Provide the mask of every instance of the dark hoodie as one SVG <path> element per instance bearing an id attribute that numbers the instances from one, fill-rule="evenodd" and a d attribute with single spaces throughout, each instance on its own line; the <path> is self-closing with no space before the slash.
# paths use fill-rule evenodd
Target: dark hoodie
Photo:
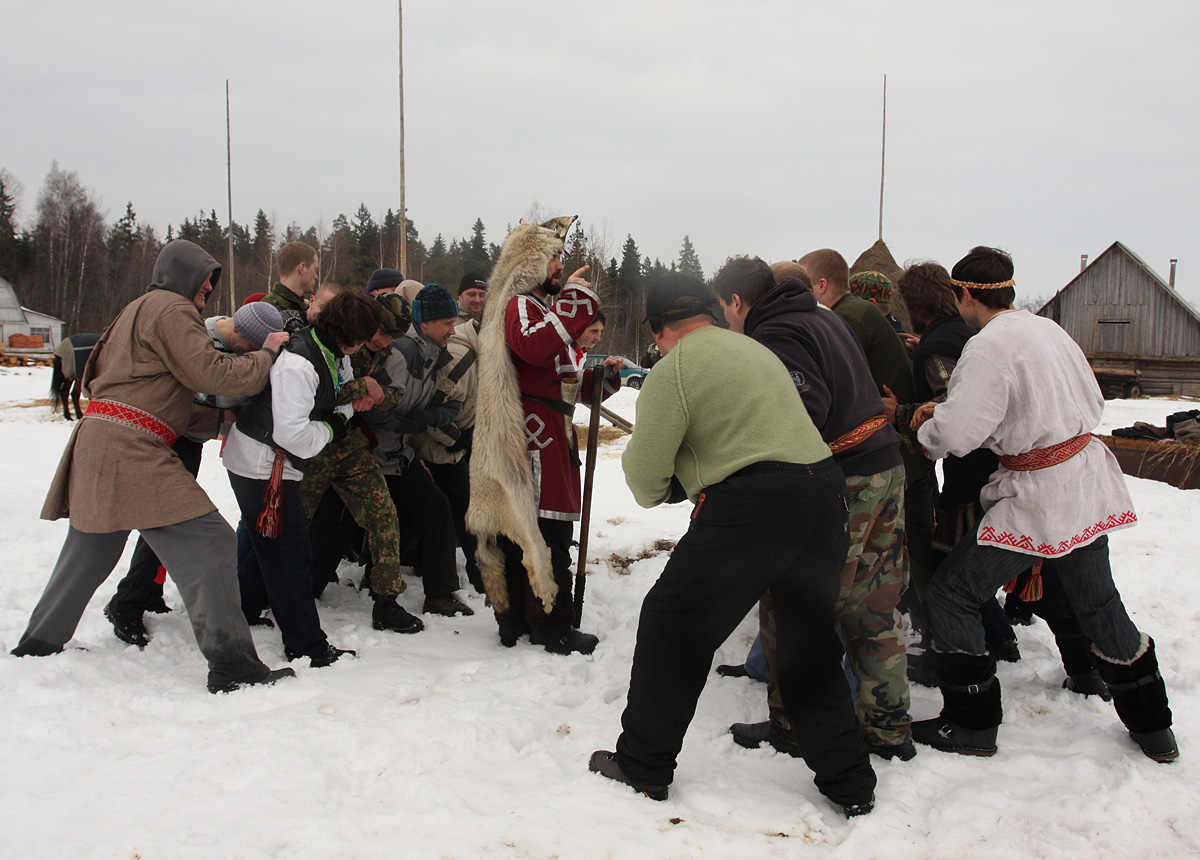
<path id="1" fill-rule="evenodd" d="M 176 239 L 164 246 L 155 263 L 150 284 L 146 291 L 166 290 L 177 294 L 191 302 L 207 276 L 212 273 L 212 288 L 216 289 L 221 274 L 222 268 L 210 254 L 196 244 L 186 240 Z"/>
<path id="2" fill-rule="evenodd" d="M 749 310 L 744 327 L 745 333 L 771 350 L 790 371 L 807 411 L 827 444 L 885 411 L 875 385 L 862 347 L 847 323 L 835 313 L 820 307 L 811 290 L 800 280 L 789 277 L 765 295 Z M 856 446 L 834 457 L 846 475 L 873 475 L 901 464 L 899 435 L 889 424 Z"/>

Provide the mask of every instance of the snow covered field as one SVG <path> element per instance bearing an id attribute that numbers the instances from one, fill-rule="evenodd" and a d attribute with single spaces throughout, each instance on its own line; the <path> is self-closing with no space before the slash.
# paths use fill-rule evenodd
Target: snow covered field
<path id="1" fill-rule="evenodd" d="M 589 555 L 593 560 L 582 627 L 602 640 L 591 658 L 553 656 L 525 642 L 505 650 L 481 598 L 468 595 L 477 615 L 464 619 L 426 618 L 427 631 L 411 637 L 372 631 L 368 598 L 349 587 L 330 587 L 319 609 L 332 643 L 359 650 L 359 657 L 319 671 L 297 664 L 297 680 L 215 697 L 204 690 L 205 669 L 172 584 L 166 588 L 172 615 L 147 617 L 153 643 L 142 652 L 116 640 L 101 613 L 118 576 L 97 591 L 66 654 L 41 659 L 8 657 L 45 583 L 68 525 L 37 519 L 45 492 L 71 427 L 39 402 L 49 388 L 49 370 L 0 369 L 0 559 L 0 722 L 0 858 L 19 858 L 694 858 L 832 857 L 845 858 L 1200 857 L 1200 696 L 1196 670 L 1200 660 L 1200 493 L 1129 479 L 1141 525 L 1111 536 L 1115 577 L 1136 623 L 1155 638 L 1172 702 L 1182 758 L 1160 765 L 1141 755 L 1107 703 L 1068 694 L 1052 637 L 1044 623 L 1018 630 L 1024 660 L 999 667 L 1006 705 L 998 756 L 982 760 L 922 750 L 912 762 L 874 762 L 880 779 L 875 813 L 849 822 L 818 793 L 804 764 L 770 751 L 741 750 L 726 733 L 729 723 L 765 719 L 764 686 L 742 679 L 711 678 L 689 732 L 669 801 L 658 804 L 586 771 L 591 750 L 612 747 L 619 730 L 640 602 L 667 559 L 656 542 L 677 539 L 687 526 L 690 504 L 645 511 L 634 504 L 621 478 L 619 442 L 601 448 Z M 1164 400 L 1111 403 L 1102 431 L 1143 419 L 1160 425 L 1167 413 L 1191 406 Z M 208 445 L 200 481 L 231 523 L 238 513 L 214 444 Z M 719 662 L 740 662 L 756 627 L 748 618 L 716 656 Z M 271 666 L 284 665 L 278 631 L 254 628 L 260 655 Z M 914 716 L 933 717 L 941 704 L 935 691 L 913 687 Z M 625 390 L 609 406 L 632 420 L 636 392 Z M 413 613 L 421 609 L 420 579 L 401 599 Z"/>

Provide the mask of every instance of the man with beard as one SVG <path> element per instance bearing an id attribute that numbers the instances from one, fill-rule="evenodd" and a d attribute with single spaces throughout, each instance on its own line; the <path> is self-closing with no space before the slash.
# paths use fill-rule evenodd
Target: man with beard
<path id="1" fill-rule="evenodd" d="M 271 670 L 260 661 L 239 603 L 233 531 L 170 447 L 180 434 L 214 439 L 220 426 L 223 411 L 193 403 L 196 391 L 219 395 L 253 395 L 265 386 L 274 360 L 288 335 L 280 331 L 266 336 L 261 350 L 240 357 L 218 353 L 199 315 L 222 270 L 213 257 L 192 242 L 176 240 L 166 245 L 156 260 L 148 291 L 125 307 L 95 346 L 82 380 L 92 399 L 87 413 L 74 429 L 42 511 L 43 519 L 71 518 L 67 538 L 48 583 L 13 654 L 41 656 L 59 652 L 71 637 L 89 600 L 120 559 L 129 531 L 137 528 L 178 586 L 199 647 L 209 662 L 208 689 L 215 694 L 294 675 L 292 669 Z"/>
<path id="2" fill-rule="evenodd" d="M 478 554 L 483 580 L 495 612 L 502 644 L 510 648 L 527 632 L 531 642 L 557 654 L 591 653 L 599 642 L 596 636 L 579 631 L 572 601 L 570 546 L 582 503 L 580 468 L 572 417 L 582 382 L 583 403 L 596 408 L 591 402 L 593 373 L 604 373 L 603 398 L 619 389 L 618 358 L 607 358 L 604 365 L 580 374 L 573 352 L 575 341 L 599 314 L 599 299 L 581 268 L 563 283 L 562 242 L 574 218 L 569 216 L 540 225 L 523 222 L 507 239 L 491 275 L 492 299 L 488 302 L 480 335 L 479 399 L 471 471 L 472 496 L 466 524 L 479 540 Z"/>

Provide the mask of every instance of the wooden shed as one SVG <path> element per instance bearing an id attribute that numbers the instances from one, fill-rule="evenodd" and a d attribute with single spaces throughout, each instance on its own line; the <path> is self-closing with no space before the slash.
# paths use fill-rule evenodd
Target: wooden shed
<path id="1" fill-rule="evenodd" d="M 40 312 L 23 307 L 12 284 L 0 277 L 0 347 L 6 345 L 13 346 L 11 339 L 16 334 L 19 344 L 22 338 L 33 336 L 42 338 L 43 348 L 49 352 L 61 342 L 63 321 Z"/>
<path id="2" fill-rule="evenodd" d="M 1122 394 L 1187 395 L 1200 396 L 1200 314 L 1129 248 L 1116 241 L 1037 312 L 1058 322 L 1084 350 L 1107 395 Z"/>

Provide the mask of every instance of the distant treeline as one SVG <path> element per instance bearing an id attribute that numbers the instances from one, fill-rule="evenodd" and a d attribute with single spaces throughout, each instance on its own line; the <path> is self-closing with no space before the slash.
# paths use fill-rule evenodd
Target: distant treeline
<path id="1" fill-rule="evenodd" d="M 229 229 L 213 210 L 168 226 L 165 233 L 138 221 L 132 202 L 111 226 L 94 193 L 74 171 L 64 171 L 54 162 L 37 196 L 31 222 L 23 229 L 15 217 L 23 188 L 12 174 L 0 167 L 0 277 L 14 284 L 24 306 L 65 320 L 65 332 L 102 331 L 125 304 L 142 293 L 149 282 L 153 264 L 164 243 L 176 237 L 191 240 L 209 251 L 229 272 Z M 288 241 L 303 240 L 319 250 L 321 280 L 363 287 L 374 268 L 400 268 L 400 215 L 389 208 L 379 223 L 364 204 L 349 218 L 339 213 L 330 227 L 289 224 L 282 230 L 259 208 L 252 225 L 233 224 L 235 305 L 252 293 L 268 290 L 275 281 L 274 260 L 278 247 Z M 587 264 L 603 299 L 609 326 L 597 351 L 627 355 L 637 361 L 649 342 L 649 331 L 643 324 L 646 285 L 668 271 L 683 271 L 704 279 L 704 272 L 690 239 L 685 235 L 677 259 L 665 263 L 641 254 L 633 237 L 628 235 L 617 256 L 609 228 L 586 227 L 579 221 L 568 239 L 564 262 L 567 273 Z M 477 217 L 468 237 L 447 241 L 440 233 L 427 248 L 411 219 L 407 221 L 407 276 L 426 283 L 437 282 L 454 291 L 465 272 L 488 275 L 501 246 L 487 241 L 484 223 Z M 210 299 L 208 313 L 230 313 L 224 287 Z M 546 214 L 535 209 L 525 216 L 539 220 Z"/>

